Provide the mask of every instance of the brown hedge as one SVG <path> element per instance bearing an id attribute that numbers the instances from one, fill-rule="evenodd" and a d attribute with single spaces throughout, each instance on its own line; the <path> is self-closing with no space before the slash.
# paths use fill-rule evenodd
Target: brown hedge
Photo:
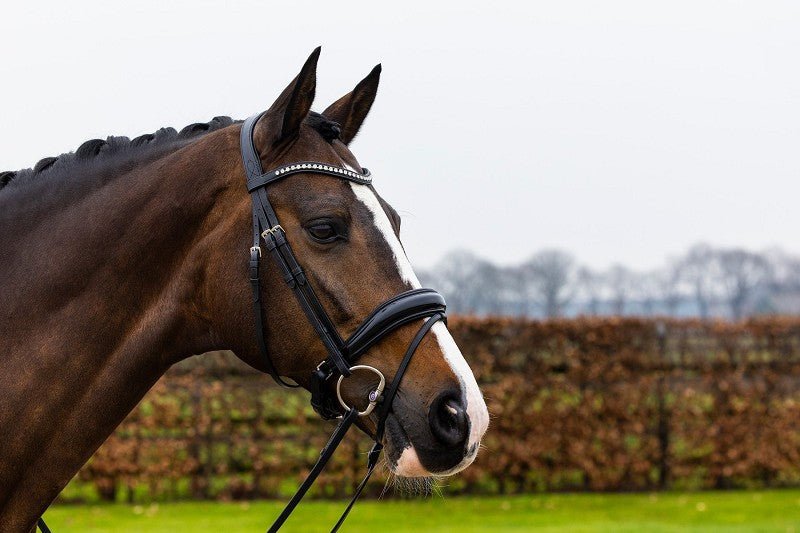
<path id="1" fill-rule="evenodd" d="M 473 467 L 446 482 L 443 491 L 491 494 L 546 490 L 647 490 L 670 488 L 800 485 L 800 319 L 770 318 L 741 323 L 603 318 L 538 322 L 521 319 L 454 317 L 449 325 L 483 388 L 493 418 L 482 452 Z M 166 375 L 85 466 L 62 497 L 66 500 L 92 498 L 139 500 L 191 498 L 284 498 L 309 470 L 333 425 L 318 420 L 307 404 L 307 395 L 277 389 L 268 378 L 246 368 L 230 354 L 216 353 L 181 363 Z M 315 489 L 316 497 L 341 497 L 350 493 L 362 473 L 368 440 L 355 434 L 347 439 Z M 374 496 L 381 493 L 387 480 L 378 475 L 367 491 Z"/>

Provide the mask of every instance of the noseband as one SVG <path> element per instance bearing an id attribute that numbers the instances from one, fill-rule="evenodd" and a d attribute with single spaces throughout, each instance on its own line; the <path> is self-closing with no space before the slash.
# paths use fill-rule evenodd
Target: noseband
<path id="1" fill-rule="evenodd" d="M 288 164 L 264 173 L 254 142 L 254 128 L 262 113 L 246 119 L 241 130 L 241 151 L 252 203 L 253 244 L 250 250 L 250 273 L 258 348 L 268 372 L 279 384 L 289 387 L 298 386 L 286 382 L 276 370 L 267 352 L 263 328 L 263 314 L 259 270 L 263 243 L 329 354 L 310 375 L 311 405 L 323 419 L 341 418 L 339 424 L 321 453 L 319 459 L 288 504 L 270 528 L 270 532 L 277 531 L 295 508 L 326 464 L 350 427 L 359 416 L 367 416 L 377 409 L 377 422 L 373 445 L 368 455 L 368 468 L 351 501 L 332 531 L 338 530 L 372 474 L 381 452 L 386 420 L 391 411 L 392 403 L 412 357 L 424 337 L 436 322 L 446 319 L 446 305 L 442 295 L 431 289 L 414 289 L 401 293 L 378 306 L 346 340 L 342 338 L 315 293 L 294 254 L 267 195 L 266 186 L 294 174 L 305 173 L 323 174 L 365 185 L 372 182 L 369 170 L 363 169 L 361 173 L 329 164 L 311 161 Z M 381 371 L 371 366 L 355 364 L 363 354 L 385 337 L 404 325 L 427 318 L 416 333 L 386 390 L 386 381 Z M 380 384 L 368 396 L 368 406 L 362 411 L 347 405 L 341 394 L 342 382 L 356 370 L 371 371 L 377 375 Z"/>

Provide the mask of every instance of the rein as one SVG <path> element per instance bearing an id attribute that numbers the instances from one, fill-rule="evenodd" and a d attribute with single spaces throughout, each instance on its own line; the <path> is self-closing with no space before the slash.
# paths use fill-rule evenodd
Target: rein
<path id="1" fill-rule="evenodd" d="M 331 458 L 347 432 L 356 420 L 377 411 L 377 422 L 373 445 L 368 454 L 366 474 L 355 490 L 352 498 L 331 531 L 338 531 L 365 487 L 376 467 L 382 451 L 386 421 L 404 375 L 416 350 L 433 325 L 440 321 L 446 322 L 446 305 L 443 297 L 433 289 L 422 288 L 405 291 L 378 305 L 347 339 L 343 339 L 319 300 L 294 254 L 267 195 L 267 186 L 292 175 L 303 173 L 324 174 L 364 185 L 372 184 L 370 172 L 366 169 L 361 172 L 313 161 L 295 162 L 264 173 L 254 142 L 254 126 L 264 113 L 247 118 L 241 129 L 241 153 L 246 174 L 248 191 L 251 195 L 253 239 L 249 254 L 249 278 L 251 286 L 256 338 L 259 352 L 269 374 L 280 386 L 296 388 L 297 384 L 287 382 L 278 373 L 267 351 L 263 325 L 263 312 L 259 272 L 263 247 L 272 257 L 281 275 L 294 294 L 304 313 L 325 347 L 328 355 L 312 372 L 310 389 L 312 407 L 325 420 L 338 418 L 339 422 L 312 469 L 269 529 L 269 533 L 278 531 L 300 502 Z M 358 359 L 368 350 L 399 327 L 426 318 L 410 343 L 388 387 L 383 373 L 375 367 L 357 364 Z M 379 380 L 377 387 L 369 393 L 367 407 L 362 411 L 345 403 L 340 392 L 343 382 L 357 370 L 373 372 Z M 41 518 L 36 523 L 43 533 L 51 533 Z"/>

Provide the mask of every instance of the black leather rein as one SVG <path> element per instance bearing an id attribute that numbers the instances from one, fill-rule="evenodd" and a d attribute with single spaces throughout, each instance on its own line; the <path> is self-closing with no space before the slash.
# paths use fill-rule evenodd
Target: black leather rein
<path id="1" fill-rule="evenodd" d="M 311 405 L 324 419 L 341 418 L 339 423 L 312 470 L 268 531 L 277 531 L 291 514 L 329 460 L 347 431 L 359 416 L 367 416 L 377 407 L 377 423 L 373 446 L 368 455 L 367 472 L 341 517 L 331 531 L 338 530 L 361 493 L 377 464 L 381 452 L 386 420 L 391 411 L 392 402 L 412 357 L 425 336 L 436 322 L 446 319 L 446 305 L 442 295 L 431 289 L 414 289 L 401 293 L 378 306 L 346 340 L 342 339 L 318 298 L 294 255 L 267 195 L 266 186 L 293 174 L 308 173 L 329 175 L 364 185 L 371 184 L 371 175 L 366 168 L 361 173 L 333 165 L 311 161 L 288 164 L 264 173 L 253 139 L 255 125 L 263 113 L 248 118 L 243 124 L 241 132 L 241 151 L 252 203 L 253 244 L 250 250 L 250 274 L 258 346 L 268 371 L 280 385 L 297 386 L 287 382 L 278 374 L 268 354 L 264 337 L 259 267 L 262 251 L 261 242 L 271 255 L 285 281 L 294 293 L 307 318 L 327 350 L 328 355 L 311 374 Z M 380 370 L 370 366 L 356 364 L 357 360 L 371 347 L 403 325 L 426 318 L 406 351 L 389 386 L 385 389 L 385 379 Z M 346 405 L 341 396 L 342 381 L 357 369 L 372 371 L 379 377 L 379 385 L 369 394 L 367 407 L 363 412 Z M 332 394 L 334 378 L 336 394 Z"/>

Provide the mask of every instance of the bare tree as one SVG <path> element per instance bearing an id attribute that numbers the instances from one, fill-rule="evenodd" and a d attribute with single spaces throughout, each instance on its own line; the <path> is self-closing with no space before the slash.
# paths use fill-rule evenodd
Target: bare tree
<path id="1" fill-rule="evenodd" d="M 532 298 L 539 303 L 546 317 L 551 318 L 560 316 L 574 294 L 576 268 L 573 256 L 563 251 L 551 249 L 541 251 L 529 259 L 522 267 L 525 277 L 528 280 Z"/>
<path id="2" fill-rule="evenodd" d="M 656 273 L 652 272 L 646 272 L 642 273 L 631 273 L 631 291 L 633 295 L 633 299 L 640 305 L 641 314 L 648 316 L 656 314 L 657 307 L 659 303 L 660 293 L 660 289 Z"/>
<path id="3" fill-rule="evenodd" d="M 764 256 L 740 249 L 719 250 L 716 255 L 719 266 L 721 288 L 732 318 L 739 319 L 744 316 L 745 306 L 756 290 L 767 285 L 772 278 L 772 270 L 771 266 Z"/>
<path id="4" fill-rule="evenodd" d="M 723 313 L 739 319 L 748 312 L 765 311 L 800 313 L 800 259 L 777 249 L 758 254 L 738 249 L 716 249 L 704 244 L 696 244 L 680 259 L 671 259 L 660 269 L 646 273 L 636 273 L 618 264 L 600 274 L 586 267 L 577 268 L 573 255 L 554 249 L 541 251 L 520 265 L 500 267 L 467 251 L 455 251 L 444 257 L 433 270 L 420 272 L 420 278 L 428 285 L 439 289 L 446 296 L 450 309 L 460 313 L 519 315 L 555 317 L 570 312 L 574 306 L 581 312 L 595 315 L 610 311 L 618 315 L 634 313 L 675 315 L 687 311 L 680 305 L 695 301 L 697 315 L 707 318 L 724 306 Z"/>
<path id="5" fill-rule="evenodd" d="M 582 267 L 578 270 L 576 278 L 577 289 L 581 299 L 584 303 L 585 312 L 591 315 L 598 315 L 600 311 L 601 296 L 603 281 L 603 276 L 587 267 Z"/>
<path id="6" fill-rule="evenodd" d="M 619 316 L 625 313 L 627 304 L 634 285 L 633 273 L 627 268 L 618 264 L 612 266 L 606 274 L 606 284 L 610 292 L 610 297 L 613 314 Z"/>
<path id="7" fill-rule="evenodd" d="M 800 290 L 800 258 L 791 258 L 788 265 L 786 267 L 786 271 L 784 279 L 786 286 L 791 287 L 795 290 Z"/>
<path id="8" fill-rule="evenodd" d="M 772 272 L 772 277 L 773 291 L 800 291 L 800 258 L 788 254 L 784 251 L 780 249 L 770 249 L 763 253 L 765 258 L 770 265 Z"/>
<path id="9" fill-rule="evenodd" d="M 528 295 L 530 291 L 527 280 L 520 266 L 503 267 L 498 272 L 500 283 L 499 292 L 498 296 L 500 301 L 501 313 L 516 316 L 526 316 L 529 312 L 530 308 Z"/>
<path id="10" fill-rule="evenodd" d="M 436 286 L 446 298 L 449 308 L 459 313 L 479 314 L 500 313 L 500 280 L 499 269 L 489 262 L 478 257 L 473 253 L 462 250 L 457 250 L 446 255 L 433 269 L 434 274 L 425 274 L 424 279 L 435 278 Z"/>
<path id="11" fill-rule="evenodd" d="M 671 259 L 664 268 L 660 269 L 654 273 L 655 281 L 664 310 L 665 314 L 669 316 L 676 316 L 680 303 L 683 298 L 682 283 L 684 279 L 683 267 L 683 263 L 677 260 Z"/>
<path id="12" fill-rule="evenodd" d="M 765 296 L 766 303 L 763 307 L 770 311 L 785 314 L 800 314 L 800 258 L 790 255 L 779 249 L 767 250 L 764 254 L 772 269 L 772 278 Z"/>
<path id="13" fill-rule="evenodd" d="M 497 315 L 502 313 L 503 309 L 503 304 L 502 297 L 504 280 L 502 269 L 490 262 L 479 258 L 475 268 L 472 288 L 475 310 L 479 313 L 484 314 Z"/>
<path id="14" fill-rule="evenodd" d="M 690 285 L 697 307 L 698 315 L 702 318 L 708 318 L 710 314 L 710 309 L 713 298 L 714 284 L 716 275 L 714 253 L 710 246 L 703 244 L 697 244 L 690 249 L 680 265 L 686 282 Z"/>

